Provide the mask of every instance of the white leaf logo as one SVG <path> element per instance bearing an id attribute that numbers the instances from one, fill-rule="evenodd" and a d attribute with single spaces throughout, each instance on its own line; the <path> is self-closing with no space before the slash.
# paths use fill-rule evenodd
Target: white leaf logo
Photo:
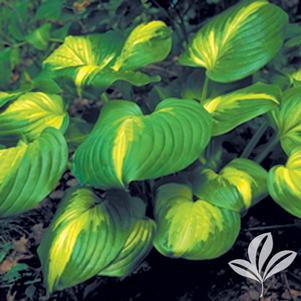
<path id="1" fill-rule="evenodd" d="M 268 259 L 272 252 L 273 246 L 273 239 L 271 233 L 266 233 L 258 236 L 253 239 L 250 244 L 248 248 L 248 253 L 249 261 L 241 259 L 237 259 L 230 262 L 229 261 L 229 265 L 235 272 L 244 277 L 249 278 L 258 282 L 261 284 L 261 292 L 260 297 L 264 296 L 263 295 L 264 287 L 264 282 L 269 278 L 279 272 L 287 268 L 294 260 L 297 254 L 297 253 L 293 251 L 287 250 L 282 251 L 276 254 L 267 262 Z M 266 263 L 266 266 L 264 270 L 263 269 Z"/>

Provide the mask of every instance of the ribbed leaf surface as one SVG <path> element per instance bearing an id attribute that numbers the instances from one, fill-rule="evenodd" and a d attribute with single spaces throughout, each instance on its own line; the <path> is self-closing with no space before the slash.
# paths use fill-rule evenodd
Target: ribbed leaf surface
<path id="1" fill-rule="evenodd" d="M 106 268 L 99 273 L 99 275 L 104 276 L 124 277 L 134 270 L 134 269 L 145 257 L 149 252 L 151 250 L 156 227 L 154 221 L 150 219 L 142 219 L 142 218 L 135 221 L 132 227 L 131 232 L 122 250 L 115 260 Z"/>
<path id="2" fill-rule="evenodd" d="M 252 119 L 273 109 L 277 108 L 280 98 L 281 91 L 275 86 L 260 83 L 223 95 L 211 99 L 207 99 L 204 103 L 205 108 L 212 116 L 214 120 L 213 129 L 213 135 L 216 136 L 223 134 L 233 129 L 239 125 Z"/>
<path id="3" fill-rule="evenodd" d="M 71 190 L 64 199 L 59 208 L 39 247 L 39 255 L 42 262 L 44 277 L 49 292 L 66 288 L 77 284 L 99 274 L 113 276 L 126 276 L 147 253 L 151 247 L 154 225 L 151 220 L 143 220 L 145 208 L 141 207 L 142 201 L 138 199 L 132 199 L 124 192 L 113 192 L 101 199 L 88 189 L 82 188 L 81 189 Z"/>
<path id="4" fill-rule="evenodd" d="M 179 184 L 171 183 L 160 186 L 157 192 L 155 204 L 155 217 L 157 224 L 157 230 L 154 242 L 156 249 L 165 256 L 174 257 L 178 257 L 195 260 L 209 259 L 221 256 L 224 253 L 233 245 L 238 235 L 240 228 L 240 212 L 243 208 L 247 208 L 256 200 L 258 201 L 267 192 L 266 182 L 267 172 L 255 162 L 245 159 L 235 159 L 225 166 L 218 174 L 207 168 L 197 172 L 190 178 L 191 184 Z"/>
<path id="5" fill-rule="evenodd" d="M 70 36 L 65 39 L 64 43 L 49 56 L 44 62 L 45 67 L 50 70 L 55 72 L 55 75 L 58 79 L 66 77 L 73 81 L 77 88 L 77 92 L 81 95 L 83 87 L 96 89 L 99 92 L 105 90 L 113 83 L 118 80 L 122 80 L 127 81 L 134 85 L 139 86 L 147 84 L 153 81 L 158 81 L 160 77 L 152 77 L 142 73 L 136 73 L 135 71 L 147 64 L 155 63 L 164 59 L 170 52 L 172 43 L 171 38 L 171 30 L 161 21 L 153 21 L 148 23 L 137 26 L 130 34 L 126 40 L 119 32 L 115 31 L 108 32 L 104 34 L 98 34 L 83 36 Z"/>
<path id="6" fill-rule="evenodd" d="M 207 69 L 207 76 L 211 79 L 218 82 L 229 82 L 241 79 L 253 73 L 262 67 L 271 60 L 281 47 L 283 42 L 283 30 L 288 21 L 288 17 L 286 13 L 278 7 L 265 0 L 247 1 L 243 1 L 210 20 L 207 24 L 200 29 L 193 38 L 189 46 L 185 52 L 180 58 L 180 64 L 196 67 L 200 66 Z"/>
<path id="7" fill-rule="evenodd" d="M 114 70 L 134 70 L 142 67 L 146 65 L 158 62 L 164 60 L 167 55 L 170 51 L 172 46 L 171 33 L 172 35 L 171 29 L 166 26 L 164 22 L 160 21 L 154 21 L 147 23 L 138 25 L 130 34 L 125 42 L 120 55 L 116 61 L 113 67 Z"/>
<path id="8" fill-rule="evenodd" d="M 28 144 L 21 142 L 17 147 L 0 150 L 0 168 L 1 172 L 0 181 L 0 217 L 5 217 L 21 213 L 34 208 L 54 189 L 63 173 L 67 162 L 68 153 L 65 139 L 59 130 L 52 128 L 47 128 L 42 133 L 39 138 L 32 143 Z"/>
<path id="9" fill-rule="evenodd" d="M 135 103 L 127 101 L 112 101 L 104 107 L 94 128 L 88 137 L 75 153 L 73 168 L 73 173 L 82 184 L 86 184 L 104 189 L 111 188 L 126 187 L 131 181 L 157 178 L 183 169 L 196 160 L 209 141 L 211 133 L 211 119 L 209 115 L 197 102 L 191 100 L 167 99 L 160 103 L 152 114 L 145 116 Z"/>
<path id="10" fill-rule="evenodd" d="M 23 93 L 19 92 L 10 92 L 0 91 L 0 108 L 5 105 L 11 101 L 15 99 L 21 94 Z"/>
<path id="11" fill-rule="evenodd" d="M 293 215 L 301 218 L 301 156 L 301 148 L 299 147 L 292 150 L 287 162 L 286 165 L 277 165 L 272 168 L 269 172 L 268 181 L 268 189 L 270 194 L 275 201 L 282 207 L 287 211 Z"/>
<path id="12" fill-rule="evenodd" d="M 9 139 L 12 136 L 22 137 L 29 141 L 32 141 L 37 138 L 45 128 L 50 127 L 60 129 L 63 133 L 68 124 L 68 116 L 64 109 L 63 101 L 59 95 L 49 95 L 38 92 L 24 94 L 10 104 L 4 111 L 0 113 L 0 141 Z"/>
<path id="13" fill-rule="evenodd" d="M 254 203 L 262 199 L 267 193 L 267 187 L 266 183 L 267 177 L 267 173 L 265 169 L 253 161 L 246 159 L 234 159 L 229 163 L 218 173 L 217 173 L 210 169 L 204 169 L 194 175 L 193 184 L 195 194 L 200 198 L 204 198 L 209 202 L 217 206 L 233 210 L 238 211 L 248 208 Z"/>
<path id="14" fill-rule="evenodd" d="M 266 184 L 268 173 L 262 166 L 251 160 L 245 159 L 234 159 L 229 163 L 221 170 L 220 175 L 235 187 L 239 192 L 242 196 L 245 209 L 248 208 L 257 202 L 265 197 L 267 193 L 267 184 Z"/>
<path id="15" fill-rule="evenodd" d="M 272 118 L 279 134 L 281 145 L 285 152 L 289 155 L 292 150 L 296 147 L 301 146 L 301 88 L 292 88 L 284 92 L 281 100 L 280 107 L 271 112 Z"/>
<path id="16" fill-rule="evenodd" d="M 107 32 L 107 33 L 98 35 L 98 34 L 79 36 L 67 36 L 63 44 L 58 48 L 44 61 L 44 65 L 51 68 L 54 71 L 72 67 L 89 66 L 96 66 L 101 69 L 112 63 L 118 53 L 118 49 L 120 48 L 122 41 L 122 37 L 116 32 Z"/>
<path id="17" fill-rule="evenodd" d="M 115 197 L 110 200 L 101 200 L 88 189 L 79 189 L 69 193 L 60 206 L 56 215 L 42 240 L 39 250 L 39 255 L 42 262 L 44 276 L 48 291 L 59 290 L 72 286 L 86 280 L 95 275 L 112 261 L 120 251 L 127 238 L 127 229 L 131 226 L 130 211 L 127 198 L 117 198 Z"/>
<path id="18" fill-rule="evenodd" d="M 234 243 L 238 235 L 240 228 L 240 216 L 239 212 L 222 208 L 211 204 L 204 199 L 199 199 L 193 202 L 193 194 L 191 188 L 187 185 L 170 183 L 162 186 L 158 189 L 155 207 L 155 215 L 158 229 L 154 241 L 154 245 L 159 252 L 166 256 L 173 257 L 179 257 L 192 260 L 196 260 L 211 259 L 220 256 L 228 250 Z M 225 194 L 224 198 L 228 197 Z"/>

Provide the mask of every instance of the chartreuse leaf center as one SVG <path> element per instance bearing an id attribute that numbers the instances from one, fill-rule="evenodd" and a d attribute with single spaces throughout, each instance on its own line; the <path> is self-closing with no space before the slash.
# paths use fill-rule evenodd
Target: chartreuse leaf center
<path id="1" fill-rule="evenodd" d="M 284 29 L 288 21 L 286 13 L 276 6 L 264 0 L 260 0 L 254 1 L 250 0 L 241 2 L 208 21 L 195 35 L 186 50 L 180 57 L 180 64 L 196 67 L 200 66 L 206 68 L 206 74 L 211 80 L 221 82 L 229 82 L 241 79 L 253 73 L 262 67 L 274 57 L 281 47 L 284 39 Z"/>
<path id="2" fill-rule="evenodd" d="M 86 280 L 96 275 L 119 276 L 124 276 L 131 272 L 136 266 L 147 254 L 152 246 L 152 241 L 155 229 L 154 221 L 145 217 L 145 204 L 139 198 L 131 198 L 127 193 L 115 191 L 108 193 L 103 199 L 99 199 L 91 190 L 82 188 L 70 190 L 59 207 L 55 217 L 43 239 L 39 249 L 39 253 L 42 263 L 45 280 L 49 292 L 66 288 Z"/>
<path id="3" fill-rule="evenodd" d="M 126 101 L 113 101 L 105 105 L 92 132 L 74 154 L 73 172 L 81 183 L 95 186 L 103 189 L 125 187 L 132 181 L 136 180 L 153 179 L 183 169 L 194 161 L 207 144 L 211 133 L 211 120 L 209 114 L 194 100 L 168 99 L 162 101 L 152 114 L 144 116 L 136 104 Z"/>
<path id="4" fill-rule="evenodd" d="M 141 86 L 160 79 L 158 76 L 151 77 L 136 70 L 146 65 L 158 62 L 164 59 L 169 53 L 171 49 L 172 43 L 171 37 L 172 33 L 163 21 L 153 21 L 141 24 L 134 28 L 126 39 L 121 34 L 119 31 L 112 31 L 102 34 L 95 34 L 84 36 L 70 36 L 65 39 L 64 43 L 49 56 L 44 62 L 45 68 L 53 72 L 53 76 L 57 79 L 59 84 L 64 85 L 59 81 L 68 79 L 75 84 L 78 94 L 81 95 L 84 88 L 91 89 L 97 93 L 103 92 L 114 82 L 120 80 L 127 81 L 136 86 Z"/>
<path id="5" fill-rule="evenodd" d="M 20 163 L 23 156 L 27 149 L 27 144 L 23 143 L 20 143 L 17 147 L 13 148 L 4 149 L 0 150 L 0 171 L 1 169 L 0 178 L 0 185 L 3 183 L 11 171 L 17 169 Z"/>
<path id="6" fill-rule="evenodd" d="M 68 124 L 68 115 L 65 110 L 63 102 L 61 97 L 57 95 L 47 94 L 39 92 L 30 92 L 22 95 L 12 102 L 9 105 L 4 111 L 0 113 L 0 139 L 9 140 L 13 134 L 21 138 L 25 137 L 28 141 L 32 141 L 37 138 L 45 128 L 50 127 L 60 129 L 63 133 L 66 129 Z"/>

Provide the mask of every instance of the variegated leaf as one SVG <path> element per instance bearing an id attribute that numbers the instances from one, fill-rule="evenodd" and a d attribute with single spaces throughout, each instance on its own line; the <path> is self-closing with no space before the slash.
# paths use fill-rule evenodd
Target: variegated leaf
<path id="1" fill-rule="evenodd" d="M 207 168 L 202 170 L 194 175 L 193 183 L 194 185 L 194 193 L 200 198 L 205 196 L 207 201 L 208 201 L 215 205 L 225 208 L 238 211 L 248 208 L 253 204 L 262 199 L 267 193 L 267 186 L 266 184 L 267 174 L 266 170 L 256 163 L 247 159 L 234 159 L 223 168 L 219 173 Z"/>
<path id="2" fill-rule="evenodd" d="M 272 119 L 276 128 L 278 132 L 281 145 L 285 152 L 289 155 L 292 150 L 296 147 L 301 146 L 301 88 L 292 88 L 283 93 L 281 100 L 280 107 L 275 109 L 271 113 Z"/>
<path id="3" fill-rule="evenodd" d="M 77 92 L 81 94 L 83 88 L 95 90 L 98 93 L 106 89 L 117 80 L 122 80 L 127 81 L 134 85 L 139 86 L 147 84 L 153 81 L 157 81 L 161 78 L 156 76 L 153 77 L 141 72 L 136 73 L 137 70 L 147 64 L 155 63 L 164 59 L 169 53 L 171 49 L 171 30 L 161 21 L 154 21 L 136 26 L 126 39 L 117 31 L 111 31 L 104 34 L 98 34 L 83 36 L 68 36 L 63 44 L 50 55 L 44 62 L 45 68 L 54 72 L 55 76 L 59 82 L 63 79 L 62 83 L 68 78 L 74 83 L 77 88 Z"/>
<path id="4" fill-rule="evenodd" d="M 34 208 L 55 188 L 66 167 L 68 156 L 67 144 L 61 132 L 54 128 L 46 128 L 39 137 L 34 142 L 27 144 L 22 141 L 15 147 L 4 149 L 0 149 L 0 168 L 1 172 L 0 179 L 0 217 L 5 217 L 21 213 Z"/>
<path id="5" fill-rule="evenodd" d="M 253 73 L 262 67 L 271 60 L 281 47 L 284 39 L 284 30 L 285 26 L 288 22 L 288 17 L 286 13 L 278 7 L 265 0 L 249 0 L 241 2 L 211 19 L 196 33 L 187 49 L 180 58 L 180 64 L 196 67 L 202 67 L 206 68 L 208 77 L 213 80 L 219 82 L 229 82 L 241 79 Z"/>
<path id="6" fill-rule="evenodd" d="M 57 95 L 50 95 L 38 92 L 24 93 L 8 105 L 8 106 L 4 111 L 0 112 L 0 141 L 12 140 L 12 137 L 24 138 L 28 141 L 32 141 L 37 138 L 45 128 L 50 127 L 60 129 L 63 133 L 68 125 L 68 115 L 64 108 L 63 102 L 61 97 Z"/>
<path id="7" fill-rule="evenodd" d="M 221 256 L 224 253 L 233 245 L 238 235 L 240 228 L 240 213 L 213 205 L 204 198 L 193 201 L 193 194 L 191 189 L 188 185 L 171 183 L 159 187 L 156 198 L 155 209 L 155 217 L 158 229 L 155 237 L 154 244 L 156 249 L 165 256 L 195 260 L 210 259 Z M 227 199 L 226 195 L 220 196 Z"/>
<path id="8" fill-rule="evenodd" d="M 286 165 L 277 165 L 272 168 L 269 172 L 268 179 L 268 189 L 270 194 L 275 201 L 282 207 L 291 214 L 301 218 L 301 185 L 300 187 L 301 179 L 301 148 L 299 147 L 292 150 L 287 162 Z"/>
<path id="9" fill-rule="evenodd" d="M 205 109 L 212 115 L 214 121 L 213 128 L 213 135 L 216 136 L 226 133 L 243 123 L 248 121 L 262 114 L 264 114 L 276 108 L 279 104 L 278 100 L 280 99 L 281 93 L 280 89 L 278 87 L 260 83 L 258 83 L 253 85 L 230 93 L 206 100 L 204 104 Z"/>
<path id="10" fill-rule="evenodd" d="M 39 247 L 39 255 L 42 263 L 44 278 L 49 294 L 53 291 L 70 287 L 97 275 L 118 276 L 125 276 L 134 269 L 141 260 L 146 256 L 152 245 L 152 238 L 155 227 L 153 221 L 149 219 L 144 219 L 145 207 L 141 199 L 133 198 L 121 191 L 113 191 L 108 193 L 102 198 L 95 195 L 92 190 L 84 188 L 70 190 L 60 205 L 56 214 Z"/>
<path id="11" fill-rule="evenodd" d="M 208 113 L 196 102 L 192 100 L 172 99 L 166 99 L 160 103 L 152 114 L 145 116 L 135 103 L 127 101 L 112 101 L 104 107 L 94 128 L 88 137 L 74 154 L 73 173 L 81 183 L 105 189 L 110 188 L 122 188 L 127 186 L 131 181 L 157 178 L 183 169 L 196 160 L 209 141 L 211 133 L 211 119 Z"/>

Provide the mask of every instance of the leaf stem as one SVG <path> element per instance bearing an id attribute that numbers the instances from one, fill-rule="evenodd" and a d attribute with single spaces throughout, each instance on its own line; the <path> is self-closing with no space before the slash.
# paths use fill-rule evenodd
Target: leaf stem
<path id="1" fill-rule="evenodd" d="M 50 42 L 59 43 L 63 43 L 64 41 L 65 40 L 54 38 L 50 38 L 49 40 Z"/>
<path id="2" fill-rule="evenodd" d="M 102 96 L 100 97 L 104 104 L 108 103 L 110 100 L 106 92 L 104 92 L 100 95 Z"/>
<path id="3" fill-rule="evenodd" d="M 248 158 L 251 154 L 255 147 L 258 143 L 261 138 L 267 129 L 268 127 L 268 123 L 265 119 L 257 131 L 248 143 L 241 154 L 240 158 Z"/>
<path id="4" fill-rule="evenodd" d="M 270 140 L 267 144 L 266 148 L 259 154 L 255 157 L 255 162 L 259 163 L 260 164 L 270 153 L 277 144 L 279 142 L 279 138 L 278 133 L 274 133 Z"/>
<path id="5" fill-rule="evenodd" d="M 245 229 L 244 231 L 248 232 L 249 231 L 261 231 L 272 230 L 276 230 L 284 228 L 300 227 L 300 225 L 301 223 L 296 222 L 296 223 L 291 224 L 275 225 L 265 226 L 257 227 L 253 227 Z"/>
<path id="6" fill-rule="evenodd" d="M 206 75 L 203 86 L 202 93 L 200 101 L 201 103 L 204 102 L 207 97 L 208 91 L 209 79 Z"/>
<path id="7" fill-rule="evenodd" d="M 261 285 L 261 291 L 260 298 L 264 297 L 263 296 L 264 290 L 264 283 L 262 280 Z"/>
<path id="8" fill-rule="evenodd" d="M 25 41 L 15 44 L 13 44 L 12 47 L 20 47 L 25 45 L 28 43 Z"/>
<path id="9" fill-rule="evenodd" d="M 182 33 L 184 41 L 187 46 L 188 43 L 188 36 L 185 24 L 183 17 L 178 11 L 179 10 L 175 9 L 174 10 L 178 17 L 179 23 L 179 27 Z"/>

